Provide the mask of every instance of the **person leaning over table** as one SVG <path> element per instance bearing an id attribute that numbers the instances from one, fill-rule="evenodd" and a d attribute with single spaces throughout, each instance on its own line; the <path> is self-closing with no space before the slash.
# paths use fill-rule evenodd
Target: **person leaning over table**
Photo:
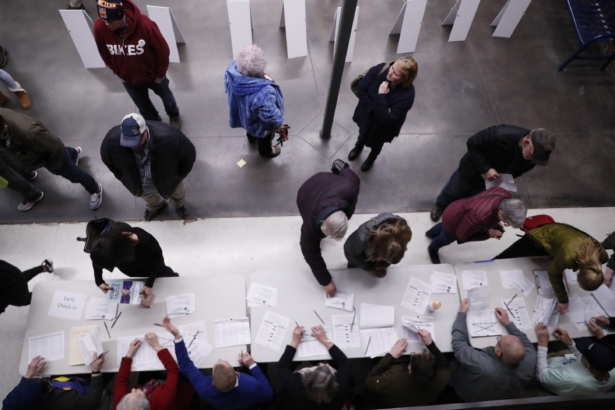
<path id="1" fill-rule="evenodd" d="M 212 376 L 205 377 L 194 364 L 190 358 L 184 341 L 180 333 L 167 316 L 162 323 L 165 329 L 174 335 L 175 351 L 181 373 L 186 376 L 199 396 L 218 410 L 236 410 L 253 409 L 257 407 L 259 403 L 263 403 L 273 398 L 273 390 L 265 375 L 248 352 L 239 355 L 239 364 L 248 368 L 249 373 L 241 372 L 236 372 L 228 361 L 220 359 L 215 363 L 212 372 Z"/>
<path id="2" fill-rule="evenodd" d="M 344 353 L 328 339 L 324 328 L 319 325 L 312 328 L 312 335 L 327 348 L 336 368 L 324 363 L 320 363 L 316 366 L 301 369 L 293 373 L 291 366 L 299 344 L 305 331 L 301 325 L 294 328 L 291 342 L 286 348 L 278 363 L 277 373 L 290 395 L 292 403 L 285 403 L 284 409 L 301 410 L 337 410 L 341 409 L 346 399 L 352 396 L 352 391 L 350 387 L 350 362 Z"/>
<path id="3" fill-rule="evenodd" d="M 412 236 L 412 232 L 405 219 L 390 213 L 382 213 L 364 223 L 354 232 L 349 236 L 344 245 L 344 252 L 350 268 L 358 267 L 365 271 L 370 272 L 380 279 L 387 275 L 387 266 L 399 263 L 404 256 L 407 246 Z"/>
<path id="4" fill-rule="evenodd" d="M 594 331 L 590 325 L 590 331 L 598 337 L 597 341 L 587 337 L 577 339 L 575 343 L 564 329 L 556 328 L 552 336 L 565 343 L 573 354 L 562 356 L 555 356 L 547 359 L 549 336 L 547 328 L 540 322 L 535 327 L 538 345 L 536 372 L 536 378 L 546 389 L 555 394 L 562 395 L 587 394 L 610 391 L 615 385 L 615 353 L 604 341 L 604 335 L 601 329 Z"/>
<path id="5" fill-rule="evenodd" d="M 122 359 L 115 383 L 114 394 L 114 410 L 165 410 L 169 409 L 178 410 L 188 410 L 192 403 L 193 388 L 188 380 L 180 375 L 179 367 L 169 351 L 160 344 L 156 333 L 147 333 L 144 340 L 156 351 L 159 359 L 164 365 L 167 375 L 165 381 L 153 379 L 142 385 L 137 385 L 129 391 L 129 380 L 132 364 L 132 359 L 142 343 L 138 338 L 131 342 L 127 353 Z"/>
<path id="6" fill-rule="evenodd" d="M 609 269 L 615 266 L 615 260 L 613 256 L 609 259 L 604 246 L 599 242 L 586 233 L 570 225 L 562 223 L 550 223 L 530 230 L 521 238 L 493 259 L 498 259 L 539 256 L 550 256 L 551 261 L 548 268 L 548 275 L 558 301 L 557 310 L 563 315 L 568 308 L 568 296 L 564 282 L 564 270 L 570 269 L 576 272 L 579 286 L 586 291 L 596 290 L 603 282 L 610 283 L 612 276 L 612 269 L 610 273 L 611 277 L 607 278 L 602 271 L 602 265 L 608 261 Z M 613 246 L 611 234 L 607 240 L 607 245 Z"/>
<path id="7" fill-rule="evenodd" d="M 103 383 L 101 369 L 105 359 L 104 353 L 93 360 L 91 367 L 92 371 L 90 381 L 73 376 L 69 377 L 56 377 L 44 376 L 40 374 L 46 363 L 44 358 L 40 356 L 35 357 L 29 364 L 25 375 L 20 382 L 6 397 L 3 401 L 3 410 L 97 410 L 101 403 L 103 391 Z"/>
<path id="8" fill-rule="evenodd" d="M 102 276 L 103 270 L 113 271 L 116 266 L 121 272 L 130 277 L 141 277 L 148 276 L 142 291 L 142 296 L 147 299 L 152 293 L 152 288 L 157 277 L 176 277 L 180 276 L 165 264 L 162 250 L 157 240 L 151 234 L 140 228 L 132 227 L 124 229 L 115 229 L 99 235 L 92 242 L 90 257 L 92 261 L 96 285 L 106 294 L 112 287 L 105 283 Z"/>
<path id="9" fill-rule="evenodd" d="M 506 311 L 501 308 L 496 308 L 495 312 L 498 320 L 510 334 L 499 337 L 495 347 L 476 349 L 470 344 L 466 320 L 468 311 L 470 307 L 470 301 L 466 298 L 462 302 L 452 330 L 452 345 L 456 361 L 452 365 L 452 373 L 450 383 L 459 397 L 467 402 L 495 400 L 515 398 L 530 381 L 533 375 L 536 362 L 536 352 L 532 344 L 524 333 L 519 330 L 510 320 Z"/>
<path id="10" fill-rule="evenodd" d="M 406 339 L 399 339 L 393 346 L 390 352 L 384 356 L 368 375 L 365 386 L 369 398 L 373 400 L 375 405 L 391 408 L 428 405 L 434 402 L 449 382 L 451 372 L 449 363 L 437 347 L 432 339 L 431 334 L 426 329 L 421 329 L 416 333 L 427 348 L 411 353 L 407 360 L 401 362 L 397 361 L 405 351 L 408 344 Z"/>

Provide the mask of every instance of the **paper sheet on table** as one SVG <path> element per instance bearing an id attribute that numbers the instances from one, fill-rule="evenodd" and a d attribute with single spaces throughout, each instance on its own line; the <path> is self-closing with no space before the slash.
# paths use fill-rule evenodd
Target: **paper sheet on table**
<path id="1" fill-rule="evenodd" d="M 564 272 L 568 285 L 578 285 L 578 282 L 577 273 L 575 272 L 570 269 L 565 269 Z"/>
<path id="2" fill-rule="evenodd" d="M 591 321 L 593 317 L 604 316 L 609 316 L 596 301 L 593 297 L 589 296 L 581 298 L 582 302 L 584 306 L 585 316 L 585 322 Z"/>
<path id="3" fill-rule="evenodd" d="M 489 308 L 489 287 L 480 287 L 478 288 L 474 288 L 469 290 L 467 294 L 467 298 L 469 299 L 470 305 L 469 310 L 484 310 Z"/>
<path id="4" fill-rule="evenodd" d="M 195 313 L 195 308 L 196 304 L 195 299 L 195 295 L 191 293 L 184 294 L 178 295 L 173 295 L 166 297 L 165 302 L 166 303 L 167 315 L 169 318 L 173 318 L 185 316 Z"/>
<path id="5" fill-rule="evenodd" d="M 107 299 L 101 298 L 93 297 L 90 301 L 86 303 L 85 308 L 85 320 L 106 320 L 113 321 L 117 315 L 118 305 L 114 304 L 107 303 Z"/>
<path id="6" fill-rule="evenodd" d="M 550 334 L 552 334 L 557 326 L 558 326 L 559 319 L 561 315 L 558 311 L 553 311 L 547 325 L 547 328 Z"/>
<path id="7" fill-rule="evenodd" d="M 276 351 L 279 351 L 283 342 L 287 330 L 289 325 L 290 319 L 270 311 L 267 311 L 264 316 L 257 334 L 255 341 L 255 343 L 263 345 Z"/>
<path id="8" fill-rule="evenodd" d="M 536 302 L 531 321 L 532 326 L 535 326 L 538 322 L 542 322 L 543 325 L 548 323 L 553 313 L 557 303 L 557 299 L 553 298 L 546 298 L 538 294 Z"/>
<path id="9" fill-rule="evenodd" d="M 277 288 L 262 285 L 254 283 L 251 283 L 246 297 L 248 307 L 261 306 L 276 307 L 277 303 L 277 299 L 278 293 Z"/>
<path id="10" fill-rule="evenodd" d="M 343 310 L 350 312 L 353 311 L 355 295 L 353 292 L 345 291 L 337 291 L 334 297 L 327 297 L 325 292 L 325 306 Z"/>
<path id="11" fill-rule="evenodd" d="M 487 275 L 485 271 L 462 271 L 462 277 L 463 289 L 468 290 L 479 287 L 487 287 L 488 285 Z"/>
<path id="12" fill-rule="evenodd" d="M 77 345 L 83 361 L 86 366 L 89 366 L 94 360 L 94 353 L 97 357 L 104 353 L 104 350 L 100 339 L 98 327 L 96 327 L 79 339 L 77 341 Z"/>
<path id="13" fill-rule="evenodd" d="M 567 313 L 569 317 L 571 322 L 577 322 L 584 323 L 585 319 L 585 315 L 583 302 L 577 293 L 569 295 L 569 306 L 566 313 Z"/>
<path id="14" fill-rule="evenodd" d="M 401 301 L 401 305 L 406 308 L 414 311 L 420 314 L 424 313 L 424 312 L 427 307 L 431 293 L 431 285 L 420 280 L 414 277 L 411 277 L 408 285 Z"/>
<path id="15" fill-rule="evenodd" d="M 409 343 L 417 342 L 422 343 L 421 339 L 418 337 L 417 332 L 420 330 L 425 330 L 429 331 L 433 340 L 435 341 L 435 325 L 433 316 L 420 316 L 422 315 L 408 316 L 402 315 L 401 319 L 402 323 L 402 338 L 406 338 Z"/>
<path id="16" fill-rule="evenodd" d="M 359 330 L 359 325 L 356 316 L 353 314 L 344 314 L 342 315 L 332 315 L 333 333 L 335 344 L 341 349 L 357 347 L 361 346 Z M 352 324 L 354 319 L 354 325 Z"/>
<path id="17" fill-rule="evenodd" d="M 216 347 L 222 347 L 242 345 L 246 345 L 251 343 L 250 328 L 249 318 L 244 318 L 221 320 L 215 320 L 215 333 Z"/>
<path id="18" fill-rule="evenodd" d="M 457 279 L 456 275 L 452 274 L 434 271 L 431 276 L 431 293 L 448 293 L 453 294 L 457 293 Z"/>
<path id="19" fill-rule="evenodd" d="M 513 299 L 502 300 L 502 307 L 506 310 L 509 315 L 509 319 L 514 322 L 518 329 L 522 330 L 527 329 L 531 329 L 532 325 L 528 311 L 523 297 L 518 296 Z"/>
<path id="20" fill-rule="evenodd" d="M 398 339 L 397 333 L 393 327 L 385 327 L 387 328 L 364 329 L 360 329 L 361 341 L 362 345 L 367 349 L 364 352 L 365 356 L 370 357 L 386 354 L 388 352 Z"/>
<path id="21" fill-rule="evenodd" d="M 467 314 L 467 321 L 469 332 L 471 337 L 476 337 L 497 336 L 502 334 L 500 324 L 496 317 L 494 309 L 483 309 L 479 310 L 470 310 Z"/>
<path id="22" fill-rule="evenodd" d="M 531 281 L 526 278 L 521 270 L 510 270 L 508 271 L 500 271 L 502 286 L 506 289 L 516 288 L 524 295 L 528 295 L 534 287 Z"/>
<path id="23" fill-rule="evenodd" d="M 40 356 L 44 357 L 46 362 L 60 360 L 64 359 L 64 341 L 65 335 L 63 331 L 41 335 L 29 337 L 29 354 L 28 365 L 32 360 L 32 359 L 40 355 Z"/>
<path id="24" fill-rule="evenodd" d="M 98 327 L 95 325 L 91 325 L 87 326 L 75 327 L 70 328 L 69 335 L 69 349 L 68 364 L 69 366 L 84 365 L 85 363 L 81 355 L 77 342 L 80 339 L 90 332 L 92 330 Z"/>
<path id="25" fill-rule="evenodd" d="M 48 313 L 48 316 L 50 316 L 74 320 L 80 320 L 87 299 L 87 295 L 78 293 L 56 290 L 53 297 Z"/>
<path id="26" fill-rule="evenodd" d="M 366 303 L 362 303 L 360 309 L 360 329 L 375 328 L 393 327 L 395 320 L 395 310 L 394 306 L 379 305 Z"/>
<path id="27" fill-rule="evenodd" d="M 319 341 L 311 334 L 311 330 L 306 329 L 299 344 L 297 349 L 298 357 L 325 356 L 330 357 L 328 350 L 324 344 Z M 331 326 L 327 325 L 322 325 L 327 335 L 327 339 L 332 340 L 331 330 Z"/>
<path id="28" fill-rule="evenodd" d="M 554 290 L 550 282 L 549 276 L 547 270 L 534 270 L 533 274 L 535 278 L 537 289 L 538 295 L 549 296 L 555 294 Z"/>
<path id="29" fill-rule="evenodd" d="M 499 186 L 504 189 L 510 192 L 517 192 L 517 188 L 513 178 L 512 174 L 500 174 L 500 178 L 493 181 L 485 180 L 485 188 L 486 190 L 490 188 L 495 186 Z"/>
<path id="30" fill-rule="evenodd" d="M 608 287 L 607 288 L 603 283 L 599 288 L 592 292 L 592 295 L 601 307 L 607 314 L 608 317 L 615 317 L 615 296 Z"/>
<path id="31" fill-rule="evenodd" d="M 158 361 L 157 353 L 149 344 L 145 339 L 145 335 L 138 335 L 134 336 L 117 337 L 117 347 L 116 351 L 117 355 L 117 365 L 121 366 L 121 361 L 128 351 L 130 344 L 133 340 L 138 339 L 141 341 L 141 345 L 136 351 L 132 358 L 132 368 L 141 370 L 142 365 L 149 365 Z"/>
<path id="32" fill-rule="evenodd" d="M 208 342 L 207 331 L 204 321 L 181 325 L 178 329 L 184 340 L 190 358 L 197 367 L 205 357 L 209 355 L 213 349 L 213 346 Z"/>

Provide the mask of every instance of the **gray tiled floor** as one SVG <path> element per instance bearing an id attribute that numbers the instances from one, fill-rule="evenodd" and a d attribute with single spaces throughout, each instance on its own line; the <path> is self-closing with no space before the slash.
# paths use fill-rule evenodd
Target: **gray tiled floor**
<path id="1" fill-rule="evenodd" d="M 563 74 L 554 70 L 578 45 L 564 2 L 556 0 L 533 1 L 511 39 L 493 39 L 490 24 L 506 0 L 482 1 L 466 42 L 447 43 L 450 28 L 439 25 L 455 0 L 429 1 L 415 55 L 419 65 L 416 101 L 398 139 L 386 147 L 370 173 L 361 173 L 362 187 L 357 213 L 427 211 L 465 150 L 465 140 L 476 131 L 499 122 L 552 129 L 559 136 L 558 148 L 549 167 L 535 170 L 518 180 L 519 194 L 533 207 L 614 206 L 615 194 L 602 188 L 612 182 L 615 166 L 609 154 L 615 149 L 614 76 L 598 71 L 599 61 L 573 62 Z M 296 215 L 295 190 L 314 172 L 326 170 L 333 159 L 347 155 L 359 130 L 351 119 L 357 100 L 347 87 L 351 79 L 376 63 L 394 60 L 398 37 L 387 35 L 402 5 L 402 0 L 361 0 L 354 61 L 346 65 L 331 141 L 322 141 L 318 138 L 331 70 L 333 45 L 328 40 L 334 12 L 341 0 L 307 1 L 309 57 L 287 60 L 284 30 L 278 28 L 282 0 L 252 0 L 253 40 L 265 50 L 269 63 L 267 71 L 281 86 L 285 95 L 286 121 L 292 126 L 291 139 L 274 161 L 261 159 L 239 129 L 230 129 L 222 76 L 232 57 L 225 0 L 136 1 L 142 11 L 149 4 L 171 7 L 187 43 L 180 46 L 181 64 L 172 64 L 168 74 L 182 114 L 183 130 L 197 146 L 198 160 L 186 183 L 193 217 Z M 118 79 L 107 69 L 85 70 L 58 12 L 66 1 L 2 0 L 0 4 L 0 43 L 10 51 L 10 62 L 5 68 L 32 94 L 33 106 L 28 115 L 41 120 L 68 144 L 80 144 L 89 156 L 82 164 L 105 186 L 104 204 L 96 214 L 88 210 L 86 191 L 44 171 L 36 184 L 45 190 L 46 198 L 28 213 L 15 210 L 21 196 L 9 190 L 0 190 L 0 222 L 85 221 L 94 215 L 125 219 L 141 218 L 144 204 L 130 196 L 100 161 L 98 147 L 107 130 L 135 108 Z M 90 16 L 95 17 L 94 1 L 84 0 Z M 240 169 L 235 163 L 243 158 L 248 164 Z M 19 111 L 14 100 L 6 106 Z M 162 103 L 154 97 L 155 104 L 162 112 Z M 172 210 L 162 217 L 174 218 Z"/>

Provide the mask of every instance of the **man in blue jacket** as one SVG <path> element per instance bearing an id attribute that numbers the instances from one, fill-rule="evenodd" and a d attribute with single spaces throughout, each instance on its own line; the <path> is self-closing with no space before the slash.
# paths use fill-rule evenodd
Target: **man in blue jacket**
<path id="1" fill-rule="evenodd" d="M 214 408 L 222 410 L 244 410 L 256 408 L 257 404 L 270 400 L 273 396 L 273 390 L 264 374 L 248 353 L 243 353 L 239 358 L 239 363 L 249 368 L 250 374 L 235 372 L 232 366 L 226 360 L 220 360 L 214 365 L 212 376 L 205 377 L 190 359 L 183 339 L 177 328 L 172 325 L 169 317 L 164 317 L 163 326 L 175 337 L 175 351 L 181 373 L 188 378 L 198 395 L 211 404 Z"/>

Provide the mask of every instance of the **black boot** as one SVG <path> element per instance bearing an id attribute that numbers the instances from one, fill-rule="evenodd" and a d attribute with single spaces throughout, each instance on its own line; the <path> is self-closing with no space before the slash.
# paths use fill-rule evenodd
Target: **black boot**
<path id="1" fill-rule="evenodd" d="M 368 171 L 372 166 L 376 159 L 378 155 L 377 152 L 375 155 L 373 151 L 371 151 L 367 159 L 363 162 L 361 166 L 361 170 L 364 172 Z"/>
<path id="2" fill-rule="evenodd" d="M 349 152 L 348 156 L 348 160 L 351 161 L 355 160 L 359 155 L 362 151 L 364 147 L 364 145 L 357 142 L 355 145 L 355 147 Z"/>

